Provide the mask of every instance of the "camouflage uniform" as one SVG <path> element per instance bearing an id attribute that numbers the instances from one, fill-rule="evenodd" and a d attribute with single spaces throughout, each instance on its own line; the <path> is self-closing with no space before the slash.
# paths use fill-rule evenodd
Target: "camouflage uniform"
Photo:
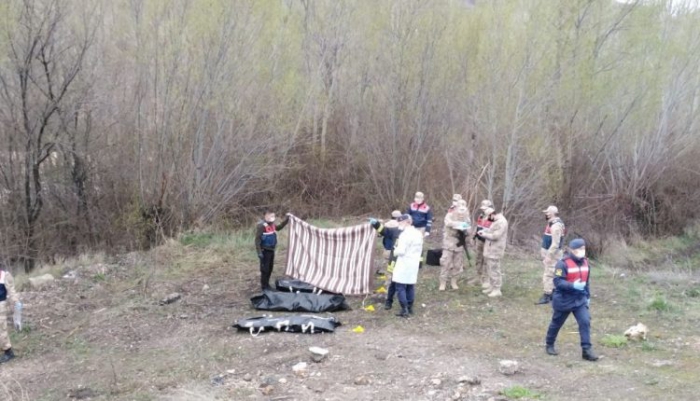
<path id="1" fill-rule="evenodd" d="M 464 201 L 460 200 L 456 209 L 446 215 L 442 251 L 442 256 L 440 260 L 441 269 L 440 278 L 440 289 L 444 290 L 448 279 L 452 280 L 451 285 L 453 289 L 458 289 L 457 284 L 458 275 L 463 272 L 467 232 L 469 225 L 469 214 Z"/>
<path id="2" fill-rule="evenodd" d="M 2 351 L 7 351 L 11 349 L 11 344 L 7 328 L 8 304 L 13 305 L 18 301 L 18 295 L 15 289 L 13 276 L 8 272 L 0 269 L 0 296 L 2 296 L 2 300 L 0 302 L 0 347 L 2 347 Z"/>
<path id="3" fill-rule="evenodd" d="M 504 255 L 507 242 L 508 223 L 505 217 L 501 214 L 495 214 L 494 220 L 490 228 L 484 230 L 482 235 L 486 240 L 484 247 L 484 256 L 488 272 L 489 280 L 489 287 L 482 291 L 492 297 L 501 296 L 502 276 L 500 262 Z M 493 213 L 493 209 L 486 209 L 487 214 Z"/>

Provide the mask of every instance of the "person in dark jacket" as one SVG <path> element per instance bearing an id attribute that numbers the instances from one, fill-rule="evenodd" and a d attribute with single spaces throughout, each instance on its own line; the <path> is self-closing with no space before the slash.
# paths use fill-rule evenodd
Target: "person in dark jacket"
<path id="1" fill-rule="evenodd" d="M 433 213 L 431 208 L 425 201 L 425 195 L 421 192 L 416 192 L 413 203 L 410 204 L 406 212 L 411 218 L 413 222 L 413 226 L 423 233 L 426 237 L 430 235 L 433 221 Z"/>
<path id="2" fill-rule="evenodd" d="M 397 239 L 401 233 L 397 219 L 401 216 L 401 212 L 395 211 L 392 214 L 392 219 L 384 223 L 382 223 L 372 217 L 369 222 L 372 226 L 383 239 L 382 241 L 385 251 L 384 255 L 387 263 L 387 269 L 385 286 L 387 287 L 387 297 L 385 303 L 385 309 L 390 310 L 393 305 L 393 299 L 396 292 L 396 287 L 392 280 L 393 266 L 392 262 L 395 258 L 393 252 L 395 245 Z"/>
<path id="3" fill-rule="evenodd" d="M 264 216 L 264 219 L 258 223 L 256 227 L 255 244 L 258 257 L 260 261 L 261 283 L 261 287 L 263 291 L 271 289 L 269 282 L 273 270 L 275 251 L 277 244 L 277 231 L 282 229 L 289 223 L 289 214 L 288 212 L 284 220 L 278 225 L 275 224 L 276 218 L 274 211 L 267 211 Z"/>
<path id="4" fill-rule="evenodd" d="M 589 312 L 590 298 L 590 289 L 589 282 L 590 272 L 588 260 L 585 256 L 585 243 L 584 239 L 576 238 L 569 243 L 569 253 L 556 263 L 554 274 L 554 290 L 552 299 L 553 315 L 546 336 L 546 352 L 550 355 L 558 355 L 554 346 L 559 330 L 572 312 L 578 323 L 583 360 L 595 361 L 599 358 L 593 353 L 590 335 L 590 316 Z"/>

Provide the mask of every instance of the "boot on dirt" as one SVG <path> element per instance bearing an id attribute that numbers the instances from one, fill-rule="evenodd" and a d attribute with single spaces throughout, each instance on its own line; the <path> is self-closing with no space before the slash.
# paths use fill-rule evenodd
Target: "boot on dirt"
<path id="1" fill-rule="evenodd" d="M 546 294 L 546 293 L 541 296 L 541 298 L 534 304 L 539 305 L 548 304 L 551 300 L 551 294 Z"/>
<path id="2" fill-rule="evenodd" d="M 395 315 L 397 316 L 405 318 L 408 318 L 409 316 L 409 311 L 408 306 L 402 304 L 401 307 L 401 311 Z"/>
<path id="3" fill-rule="evenodd" d="M 0 363 L 5 363 L 9 361 L 14 358 L 15 358 L 15 355 L 12 349 L 11 348 L 9 349 L 4 351 L 4 353 L 1 357 L 0 355 Z"/>
<path id="4" fill-rule="evenodd" d="M 393 305 L 392 306 L 393 302 L 389 300 L 388 299 L 385 303 L 384 308 L 386 310 L 391 310 Z"/>
<path id="5" fill-rule="evenodd" d="M 409 314 L 409 315 L 413 315 L 413 302 L 410 302 L 408 305 L 407 309 Z"/>
<path id="6" fill-rule="evenodd" d="M 551 345 L 546 345 L 546 353 L 549 355 L 553 356 L 557 356 L 558 354 L 553 344 Z"/>
<path id="7" fill-rule="evenodd" d="M 454 290 L 458 290 L 459 288 L 457 284 L 457 278 L 452 278 L 451 281 L 451 288 Z"/>
<path id="8" fill-rule="evenodd" d="M 584 360 L 591 361 L 596 361 L 600 358 L 592 351 L 593 350 L 589 348 L 587 349 L 583 349 L 582 353 L 582 357 Z"/>
<path id="9" fill-rule="evenodd" d="M 483 294 L 487 294 L 487 295 L 493 291 L 493 290 L 490 285 L 487 287 L 483 287 L 484 289 L 482 291 Z"/>
<path id="10" fill-rule="evenodd" d="M 439 287 L 439 291 L 445 291 L 446 287 L 446 279 L 440 278 Z"/>

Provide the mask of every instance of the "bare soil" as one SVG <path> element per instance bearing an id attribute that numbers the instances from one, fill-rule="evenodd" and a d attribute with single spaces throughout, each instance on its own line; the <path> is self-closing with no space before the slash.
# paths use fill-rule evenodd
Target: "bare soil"
<path id="1" fill-rule="evenodd" d="M 425 267 L 420 275 L 415 316 L 405 320 L 382 308 L 381 296 L 349 299 L 353 310 L 334 314 L 344 323 L 334 334 L 314 335 L 265 332 L 256 337 L 230 328 L 235 319 L 264 314 L 251 308 L 248 298 L 257 292 L 258 276 L 255 259 L 170 243 L 154 251 L 125 255 L 103 264 L 75 268 L 76 279 L 62 279 L 42 291 L 24 291 L 26 330 L 11 335 L 18 358 L 0 367 L 0 400 L 215 400 L 497 400 L 520 395 L 527 399 L 566 400 L 698 400 L 700 361 L 700 301 L 693 289 L 700 288 L 697 275 L 690 274 L 662 287 L 643 274 L 594 265 L 592 313 L 594 348 L 602 357 L 597 364 L 581 360 L 577 327 L 572 317 L 563 328 L 558 343 L 559 357 L 544 354 L 543 339 L 551 314 L 551 307 L 533 305 L 540 294 L 541 266 L 534 252 L 513 251 L 504 263 L 504 297 L 495 300 L 485 297 L 477 287 L 464 284 L 456 291 L 437 292 L 438 267 Z M 651 330 L 649 341 L 612 348 L 600 344 L 607 334 L 619 335 L 636 322 L 644 322 Z M 321 363 L 312 363 L 308 350 L 312 345 L 330 349 L 330 356 Z M 521 370 L 511 377 L 499 373 L 500 360 L 517 360 Z M 670 310 L 658 311 L 647 306 L 654 296 L 665 296 Z M 161 306 L 158 301 L 173 291 L 183 294 L 179 302 Z M 291 370 L 298 362 L 308 362 L 307 376 L 298 377 Z M 462 376 L 477 377 L 481 384 L 458 383 Z M 276 273 L 283 271 L 285 252 L 279 252 Z M 362 310 L 362 303 L 376 307 L 374 313 Z M 364 334 L 351 331 L 361 324 Z"/>

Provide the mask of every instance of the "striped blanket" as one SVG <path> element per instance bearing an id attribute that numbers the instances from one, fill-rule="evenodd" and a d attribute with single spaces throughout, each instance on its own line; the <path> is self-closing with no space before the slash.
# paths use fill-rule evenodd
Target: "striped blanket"
<path id="1" fill-rule="evenodd" d="M 336 229 L 323 229 L 315 227 L 294 216 L 290 216 L 288 257 L 286 270 L 285 274 L 313 285 L 324 290 L 340 294 L 352 295 L 367 294 L 371 292 L 370 282 L 373 263 L 373 253 L 376 231 L 368 224 Z"/>

